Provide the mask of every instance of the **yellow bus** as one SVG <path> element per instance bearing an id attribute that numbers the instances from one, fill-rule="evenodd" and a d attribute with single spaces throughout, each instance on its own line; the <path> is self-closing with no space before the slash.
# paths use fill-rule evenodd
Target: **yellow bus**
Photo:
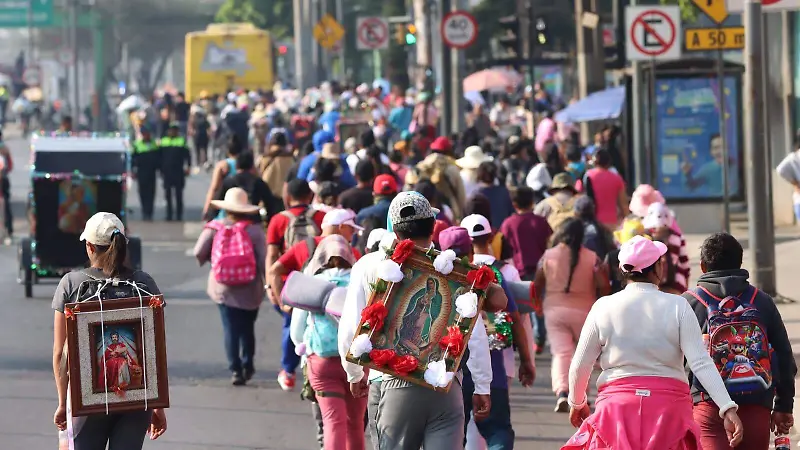
<path id="1" fill-rule="evenodd" d="M 258 90 L 256 89 L 271 90 L 275 81 L 273 44 L 269 33 L 250 24 L 210 24 L 205 31 L 187 33 L 185 40 L 185 74 L 186 94 L 189 101 L 193 101 L 203 92 L 210 94 L 223 94 L 234 89 Z"/>

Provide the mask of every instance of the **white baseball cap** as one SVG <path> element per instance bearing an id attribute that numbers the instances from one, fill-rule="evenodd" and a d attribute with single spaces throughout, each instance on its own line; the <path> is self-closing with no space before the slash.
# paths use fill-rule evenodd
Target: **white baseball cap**
<path id="1" fill-rule="evenodd" d="M 107 246 L 111 244 L 114 234 L 119 233 L 125 236 L 125 228 L 122 222 L 115 214 L 106 212 L 98 212 L 87 220 L 84 231 L 80 234 L 80 240 L 88 242 L 95 245 Z"/>
<path id="2" fill-rule="evenodd" d="M 355 223 L 356 214 L 352 210 L 346 209 L 334 209 L 327 212 L 324 217 L 322 223 L 322 229 L 331 226 L 335 226 L 348 225 L 361 232 L 364 228 Z"/>
<path id="3" fill-rule="evenodd" d="M 492 230 L 489 222 L 487 218 L 481 215 L 473 214 L 462 219 L 461 223 L 461 227 L 467 229 L 469 236 L 473 238 L 490 234 Z"/>

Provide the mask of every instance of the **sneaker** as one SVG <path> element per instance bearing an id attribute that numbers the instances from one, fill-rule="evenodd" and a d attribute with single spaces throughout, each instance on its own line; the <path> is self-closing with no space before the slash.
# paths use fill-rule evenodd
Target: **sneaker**
<path id="1" fill-rule="evenodd" d="M 569 412 L 570 408 L 568 401 L 568 395 L 565 393 L 559 393 L 554 411 L 560 413 L 564 413 Z"/>
<path id="2" fill-rule="evenodd" d="M 241 372 L 233 372 L 231 380 L 233 386 L 242 386 L 246 384 L 246 381 Z"/>
<path id="3" fill-rule="evenodd" d="M 534 344 L 534 350 L 536 355 L 542 355 L 544 351 L 544 345 Z"/>
<path id="4" fill-rule="evenodd" d="M 283 370 L 278 374 L 277 380 L 279 384 L 284 391 L 293 391 L 295 387 L 295 374 L 289 374 Z"/>
<path id="5" fill-rule="evenodd" d="M 243 376 L 246 381 L 250 381 L 253 378 L 255 371 L 254 369 L 245 369 L 243 372 Z"/>

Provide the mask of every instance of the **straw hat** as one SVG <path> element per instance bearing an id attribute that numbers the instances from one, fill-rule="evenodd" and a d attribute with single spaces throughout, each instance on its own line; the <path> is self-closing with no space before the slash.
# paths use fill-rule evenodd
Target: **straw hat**
<path id="1" fill-rule="evenodd" d="M 456 165 L 464 169 L 477 169 L 483 162 L 490 162 L 494 159 L 492 156 L 484 154 L 482 148 L 478 146 L 471 146 L 466 148 L 463 157 L 456 160 Z"/>
<path id="2" fill-rule="evenodd" d="M 253 214 L 259 212 L 259 207 L 255 205 L 250 204 L 247 192 L 241 188 L 235 187 L 230 189 L 225 193 L 224 200 L 212 200 L 211 204 L 220 209 L 228 212 L 242 214 Z"/>

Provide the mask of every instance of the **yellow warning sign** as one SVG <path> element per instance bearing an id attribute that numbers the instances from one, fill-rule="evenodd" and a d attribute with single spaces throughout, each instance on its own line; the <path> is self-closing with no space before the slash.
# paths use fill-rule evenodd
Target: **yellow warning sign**
<path id="1" fill-rule="evenodd" d="M 721 24 L 728 16 L 728 12 L 726 4 L 726 0 L 692 0 L 692 2 L 712 20 L 717 24 Z"/>
<path id="2" fill-rule="evenodd" d="M 689 29 L 685 30 L 685 46 L 687 51 L 729 50 L 743 49 L 745 42 L 745 31 L 744 27 L 727 27 L 725 28 L 717 28 Z"/>
<path id="3" fill-rule="evenodd" d="M 315 39 L 323 48 L 330 49 L 335 47 L 340 40 L 344 37 L 345 33 L 344 29 L 332 15 L 326 13 L 315 26 L 313 30 L 313 35 Z"/>

